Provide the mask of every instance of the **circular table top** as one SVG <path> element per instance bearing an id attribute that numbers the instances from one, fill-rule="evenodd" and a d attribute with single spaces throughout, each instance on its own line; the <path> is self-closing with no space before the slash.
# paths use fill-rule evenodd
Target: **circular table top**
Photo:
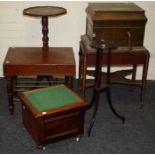
<path id="1" fill-rule="evenodd" d="M 53 16 L 53 17 L 67 13 L 67 10 L 65 8 L 53 6 L 38 6 L 34 7 L 30 7 L 26 9 L 23 10 L 23 14 L 26 15 L 39 17 L 40 16 Z"/>
<path id="2" fill-rule="evenodd" d="M 108 49 L 112 49 L 117 48 L 117 44 L 115 42 L 106 40 L 95 40 L 91 42 L 91 46 L 94 48 L 98 48 L 103 50 L 106 49 L 104 50 Z"/>

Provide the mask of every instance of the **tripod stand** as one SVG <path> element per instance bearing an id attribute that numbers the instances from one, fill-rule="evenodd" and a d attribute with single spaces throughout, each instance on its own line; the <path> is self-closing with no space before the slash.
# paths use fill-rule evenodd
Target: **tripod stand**
<path id="1" fill-rule="evenodd" d="M 120 119 L 122 120 L 122 124 L 123 123 L 125 122 L 125 118 L 117 113 L 112 104 L 111 97 L 111 93 L 109 84 L 110 82 L 110 77 L 111 59 L 111 49 L 113 49 L 117 47 L 115 43 L 113 42 L 107 41 L 101 40 L 103 41 L 93 41 L 91 45 L 92 47 L 97 49 L 96 54 L 95 78 L 95 84 L 94 88 L 93 97 L 89 106 L 90 109 L 93 105 L 94 107 L 93 114 L 90 125 L 88 131 L 88 136 L 92 135 L 91 134 L 91 131 L 95 122 L 96 116 L 98 110 L 100 94 L 102 92 L 106 92 L 106 95 L 110 108 L 115 115 Z M 102 54 L 103 52 L 107 52 L 107 72 L 106 79 L 102 84 Z"/>

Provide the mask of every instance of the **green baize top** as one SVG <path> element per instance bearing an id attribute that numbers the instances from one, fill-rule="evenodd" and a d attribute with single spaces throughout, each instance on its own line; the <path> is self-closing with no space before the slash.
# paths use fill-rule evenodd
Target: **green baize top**
<path id="1" fill-rule="evenodd" d="M 81 99 L 73 93 L 73 92 L 63 85 L 60 85 L 51 87 L 45 88 L 43 88 L 26 92 L 24 93 L 28 99 L 29 99 L 31 103 L 39 112 L 49 110 L 55 108 L 56 108 L 67 105 L 77 103 L 81 101 Z"/>

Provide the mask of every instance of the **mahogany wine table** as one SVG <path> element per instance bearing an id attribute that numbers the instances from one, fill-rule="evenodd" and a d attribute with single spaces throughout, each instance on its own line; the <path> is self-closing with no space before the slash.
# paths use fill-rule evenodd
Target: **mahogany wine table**
<path id="1" fill-rule="evenodd" d="M 42 39 L 43 43 L 43 47 L 44 49 L 48 49 L 48 39 L 49 41 L 48 34 L 48 17 L 54 17 L 62 15 L 67 13 L 67 10 L 65 8 L 53 6 L 39 6 L 35 7 L 31 7 L 26 9 L 24 9 L 23 14 L 25 15 L 37 17 L 41 17 L 42 19 L 42 29 L 43 37 Z"/>

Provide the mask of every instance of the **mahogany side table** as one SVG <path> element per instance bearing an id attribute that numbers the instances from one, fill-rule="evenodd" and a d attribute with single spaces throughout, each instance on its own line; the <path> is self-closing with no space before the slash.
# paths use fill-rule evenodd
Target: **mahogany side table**
<path id="1" fill-rule="evenodd" d="M 13 114 L 14 110 L 14 104 L 13 100 L 14 94 L 14 80 L 15 82 L 17 76 L 47 76 L 54 75 L 63 76 L 67 77 L 64 79 L 66 79 L 65 83 L 71 87 L 72 87 L 73 78 L 75 75 L 75 62 L 74 55 L 73 51 L 71 47 L 57 47 L 49 48 L 47 53 L 42 49 L 44 48 L 34 47 L 18 47 L 12 48 L 11 46 L 8 51 L 3 64 L 3 71 L 5 78 L 6 76 L 7 84 L 7 90 L 8 96 L 9 108 L 10 114 Z"/>
<path id="2" fill-rule="evenodd" d="M 140 107 L 144 106 L 145 89 L 147 81 L 147 75 L 149 63 L 150 54 L 148 50 L 144 47 L 135 47 L 131 50 L 128 49 L 128 47 L 119 47 L 116 49 L 112 50 L 112 54 L 111 63 L 112 66 L 133 66 L 133 68 L 129 70 L 121 70 L 114 72 L 111 73 L 111 78 L 110 83 L 113 84 L 129 85 L 133 87 L 136 86 L 140 88 Z M 94 71 L 90 70 L 88 70 L 88 67 L 94 67 L 95 63 L 96 51 L 97 50 L 91 47 L 90 46 L 90 41 L 86 35 L 83 35 L 81 38 L 80 45 L 80 49 L 79 54 L 80 58 L 79 67 L 79 78 L 78 85 L 81 90 L 82 88 L 82 95 L 85 96 L 85 89 L 89 87 L 94 86 L 94 81 L 89 81 L 86 77 L 87 75 L 92 76 L 94 76 Z M 138 66 L 141 65 L 142 67 L 142 76 L 140 80 L 136 80 L 136 74 L 137 66 Z M 107 56 L 104 52 L 103 57 L 103 66 L 107 65 Z M 126 76 L 128 75 L 130 74 L 132 75 L 131 79 L 127 79 Z M 105 76 L 105 74 L 103 71 L 103 76 Z"/>

